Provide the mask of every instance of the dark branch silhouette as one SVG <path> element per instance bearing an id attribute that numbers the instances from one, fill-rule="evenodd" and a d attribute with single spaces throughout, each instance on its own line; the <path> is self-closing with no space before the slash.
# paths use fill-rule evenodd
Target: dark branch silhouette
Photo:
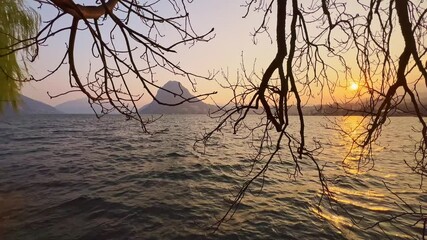
<path id="1" fill-rule="evenodd" d="M 374 167 L 374 157 L 372 145 L 378 138 L 389 117 L 400 112 L 417 117 L 421 127 L 420 133 L 421 139 L 417 145 L 414 161 L 406 162 L 413 172 L 420 175 L 421 183 L 427 172 L 426 150 L 427 138 L 427 130 L 425 119 L 427 109 L 422 101 L 422 93 L 426 93 L 427 80 L 426 67 L 422 63 L 426 62 L 427 44 L 425 37 L 427 33 L 427 9 L 425 3 L 405 0 L 400 1 L 361 1 L 350 3 L 346 1 L 327 0 L 308 2 L 295 0 L 283 1 L 266 0 L 260 1 L 250 0 L 244 5 L 247 9 L 245 17 L 252 12 L 263 12 L 261 24 L 253 33 L 254 38 L 265 31 L 270 37 L 268 19 L 275 19 L 276 33 L 276 55 L 259 77 L 255 68 L 250 73 L 244 65 L 234 81 L 225 73 L 223 87 L 234 93 L 234 97 L 210 116 L 219 120 L 217 127 L 206 134 L 200 141 L 206 143 L 213 135 L 226 129 L 231 122 L 233 132 L 249 132 L 248 138 L 256 139 L 252 145 L 256 154 L 253 158 L 253 162 L 258 168 L 251 167 L 248 180 L 244 182 L 226 213 L 213 226 L 215 230 L 225 221 L 232 217 L 253 183 L 259 179 L 263 179 L 272 161 L 282 161 L 281 152 L 286 148 L 294 165 L 294 176 L 302 174 L 301 162 L 311 161 L 318 172 L 319 182 L 323 193 L 319 200 L 326 199 L 332 205 L 339 205 L 329 187 L 330 183 L 316 155 L 316 151 L 321 148 L 316 141 L 313 149 L 307 148 L 305 130 L 304 107 L 310 98 L 317 97 L 323 102 L 317 110 L 328 107 L 347 114 L 362 116 L 358 128 L 363 129 L 355 136 L 335 123 L 334 128 L 351 139 L 352 143 L 347 156 L 357 156 L 357 171 L 368 171 Z M 334 94 L 340 86 L 346 85 L 355 79 L 361 87 L 353 97 L 339 101 Z M 425 235 L 425 216 L 423 212 L 411 210 L 392 218 L 415 216 L 424 226 L 423 238 Z M 260 121 L 256 122 L 246 121 L 249 113 L 259 114 Z M 323 103 L 324 96 L 329 96 L 335 102 L 328 106 Z M 290 118 L 289 108 L 297 108 L 297 118 Z M 300 130 L 296 133 L 291 131 L 290 126 L 296 124 Z M 342 165 L 345 171 L 354 166 L 345 165 L 345 158 Z M 351 10 L 350 4 L 366 11 Z M 396 40 L 396 35 L 402 36 L 403 41 Z M 359 223 L 353 219 L 354 225 Z"/>
<path id="2" fill-rule="evenodd" d="M 261 12 L 261 21 L 252 34 L 254 43 L 260 34 L 267 34 L 276 45 L 274 57 L 261 72 L 254 66 L 249 72 L 242 55 L 242 68 L 234 79 L 224 72 L 224 81 L 216 80 L 225 88 L 234 93 L 232 98 L 210 115 L 218 120 L 217 127 L 207 132 L 200 141 L 206 143 L 216 134 L 231 125 L 233 133 L 245 133 L 256 153 L 246 181 L 242 185 L 225 213 L 214 225 L 215 230 L 233 215 L 255 181 L 263 181 L 272 161 L 287 161 L 293 164 L 295 170 L 290 174 L 295 177 L 304 173 L 300 163 L 309 163 L 317 170 L 320 187 L 322 191 L 319 206 L 325 198 L 330 205 L 338 205 L 323 166 L 316 156 L 322 146 L 317 142 L 309 146 L 307 142 L 304 108 L 312 97 L 321 100 L 318 111 L 328 107 L 347 114 L 362 116 L 358 126 L 361 130 L 355 135 L 332 122 L 332 127 L 350 139 L 351 147 L 346 156 L 356 156 L 356 171 L 366 171 L 374 167 L 373 145 L 381 134 L 383 127 L 391 115 L 403 112 L 418 119 L 420 140 L 416 145 L 414 159 L 404 161 L 412 171 L 420 176 L 420 187 L 427 173 L 427 126 L 425 119 L 427 108 L 423 99 L 427 89 L 427 9 L 425 1 L 395 0 L 346 1 L 332 0 L 307 1 L 297 0 L 247 0 L 244 4 L 246 17 L 253 12 Z M 210 78 L 188 72 L 168 58 L 177 46 L 210 40 L 213 29 L 200 35 L 193 30 L 185 1 L 169 1 L 176 14 L 171 17 L 164 17 L 156 9 L 157 2 L 143 4 L 135 0 L 98 0 L 94 6 L 76 5 L 73 0 L 36 0 L 43 7 L 51 6 L 58 10 L 57 16 L 47 22 L 37 35 L 32 38 L 19 40 L 8 47 L 8 54 L 31 47 L 35 47 L 32 60 L 36 59 L 40 48 L 55 35 L 66 32 L 69 36 L 68 47 L 58 65 L 44 77 L 30 80 L 43 80 L 68 63 L 71 87 L 83 92 L 92 104 L 104 106 L 102 114 L 115 109 L 129 118 L 140 121 L 144 129 L 149 120 L 143 120 L 137 110 L 136 103 L 142 96 L 129 87 L 128 78 L 135 78 L 139 80 L 145 93 L 160 104 L 176 105 L 156 100 L 153 89 L 160 89 L 155 80 L 155 71 L 165 71 L 186 77 L 192 84 L 196 78 Z M 75 50 L 79 35 L 82 31 L 91 35 L 92 57 L 97 63 L 84 81 L 76 63 Z M 385 220 L 391 221 L 408 216 L 417 218 L 416 224 L 423 223 L 423 239 L 426 234 L 426 217 L 423 211 L 407 205 L 403 199 L 396 195 L 404 211 Z M 348 81 L 357 81 L 360 87 L 352 97 L 338 99 L 335 95 L 340 87 L 348 85 Z M 69 27 L 57 28 L 55 24 L 70 15 L 73 21 Z M 166 38 L 167 42 L 159 29 L 161 25 L 171 29 L 177 35 Z M 258 114 L 259 122 L 248 121 L 248 114 Z M 178 93 L 172 93 L 183 99 L 177 104 L 197 100 L 185 98 Z M 270 19 L 274 19 L 275 34 L 270 33 Z M 290 118 L 290 108 L 296 108 L 296 118 Z M 346 165 L 343 158 L 343 168 L 347 172 L 352 166 Z M 298 126 L 298 132 L 292 132 L 290 126 Z M 144 26 L 136 28 L 132 25 L 135 21 Z M 333 102 L 328 106 L 325 97 L 329 97 Z M 372 226 L 381 229 L 381 221 Z M 113 106 L 107 109 L 106 104 Z"/>
<path id="3" fill-rule="evenodd" d="M 138 110 L 136 102 L 142 98 L 144 94 L 153 99 L 160 104 L 171 106 L 186 102 L 194 102 L 215 92 L 199 95 L 191 100 L 173 92 L 182 100 L 178 103 L 160 102 L 155 96 L 156 89 L 162 89 L 156 82 L 154 75 L 160 71 L 169 72 L 187 78 L 194 87 L 196 79 L 210 79 L 214 76 L 204 76 L 195 74 L 184 69 L 170 59 L 170 54 L 176 53 L 176 48 L 181 45 L 192 45 L 198 42 L 209 41 L 212 37 L 213 29 L 201 35 L 196 33 L 193 29 L 185 1 L 170 1 L 171 7 L 175 12 L 175 16 L 165 17 L 157 10 L 158 1 L 145 4 L 135 0 L 106 0 L 94 1 L 98 5 L 90 5 L 86 6 L 77 4 L 72 0 L 54 0 L 50 1 L 36 0 L 44 8 L 52 7 L 57 9 L 58 13 L 53 19 L 46 21 L 43 27 L 36 36 L 26 39 L 19 39 L 13 44 L 8 46 L 8 50 L 3 56 L 31 47 L 35 48 L 31 60 L 35 62 L 40 50 L 50 39 L 61 33 L 67 33 L 69 37 L 68 44 L 62 59 L 54 69 L 44 76 L 37 79 L 33 77 L 26 80 L 41 81 L 51 76 L 60 69 L 68 64 L 70 87 L 82 92 L 87 96 L 89 103 L 101 106 L 102 110 L 96 116 L 101 116 L 115 109 L 129 119 L 135 119 L 141 122 L 143 128 L 146 132 L 146 124 L 151 121 L 143 119 Z M 92 47 L 91 69 L 86 78 L 81 77 L 85 74 L 76 63 L 76 44 L 79 40 L 79 34 L 89 34 L 92 40 L 86 44 Z M 69 27 L 61 28 L 56 27 L 58 21 L 72 17 L 72 22 Z M 131 89 L 129 85 L 130 79 L 138 79 L 141 85 L 141 89 Z M 160 31 L 160 27 L 167 28 L 171 32 L 167 39 Z M 75 91 L 71 91 L 49 96 L 56 97 Z"/>

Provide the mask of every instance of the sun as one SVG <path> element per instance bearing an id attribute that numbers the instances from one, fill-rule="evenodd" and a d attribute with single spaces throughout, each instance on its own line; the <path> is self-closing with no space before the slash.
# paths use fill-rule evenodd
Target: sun
<path id="1" fill-rule="evenodd" d="M 349 85 L 349 89 L 355 91 L 359 88 L 359 85 L 355 82 L 353 82 Z"/>

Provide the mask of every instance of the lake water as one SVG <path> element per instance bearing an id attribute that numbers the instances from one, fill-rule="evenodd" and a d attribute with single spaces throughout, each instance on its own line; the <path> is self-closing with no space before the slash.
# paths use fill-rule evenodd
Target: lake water
<path id="1" fill-rule="evenodd" d="M 193 148 L 194 141 L 205 129 L 211 129 L 215 122 L 207 117 L 200 115 L 169 115 L 148 127 L 152 134 L 143 134 L 137 123 L 123 120 L 122 116 L 108 116 L 100 120 L 90 115 L 42 115 L 38 116 L 24 116 L 0 120 L 0 239 L 387 239 L 416 239 L 421 237 L 423 225 L 415 216 L 404 215 L 391 222 L 382 223 L 371 228 L 374 223 L 401 214 L 405 208 L 403 202 L 384 187 L 384 182 L 395 193 L 416 210 L 426 210 L 427 195 L 425 187 L 419 188 L 420 179 L 411 173 L 403 160 L 412 160 L 414 145 L 412 138 L 419 139 L 411 129 L 418 124 L 416 119 L 408 117 L 393 118 L 375 147 L 375 169 L 359 175 L 342 169 L 342 162 L 350 143 L 338 133 L 322 127 L 329 122 L 323 117 L 307 117 L 307 142 L 314 137 L 323 143 L 323 152 L 318 156 L 320 163 L 326 164 L 325 169 L 336 203 L 323 202 L 318 206 L 321 191 L 316 172 L 309 160 L 302 159 L 301 164 L 303 176 L 289 177 L 288 172 L 293 170 L 293 161 L 284 154 L 281 160 L 274 160 L 267 173 L 262 191 L 258 181 L 249 191 L 235 215 L 215 232 L 208 228 L 223 216 L 250 169 L 252 153 L 247 141 L 226 133 L 215 135 L 206 148 Z M 350 127 L 356 123 L 358 117 L 345 119 L 333 118 L 344 127 Z"/>

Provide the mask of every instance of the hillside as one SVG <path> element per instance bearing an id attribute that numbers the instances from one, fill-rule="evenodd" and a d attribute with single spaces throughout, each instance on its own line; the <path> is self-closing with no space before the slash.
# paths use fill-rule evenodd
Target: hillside
<path id="1" fill-rule="evenodd" d="M 25 96 L 21 95 L 21 103 L 18 107 L 18 111 L 16 111 L 12 108 L 11 104 L 7 104 L 4 109 L 5 111 L 1 114 L 0 115 L 3 116 L 25 115 L 36 114 L 60 114 L 61 112 L 49 105 L 39 101 L 30 98 Z"/>
<path id="2" fill-rule="evenodd" d="M 154 101 L 150 103 L 139 109 L 139 112 L 146 114 L 207 114 L 210 108 L 211 112 L 212 110 L 216 109 L 216 106 L 204 103 L 205 102 L 195 100 L 192 100 L 196 102 L 186 102 L 180 105 L 174 106 L 168 106 L 162 105 Z M 190 92 L 177 81 L 168 81 L 162 88 L 166 89 L 176 94 L 173 94 L 161 89 L 157 92 L 156 97 L 157 100 L 167 103 L 175 104 L 183 100 L 183 98 L 190 98 L 195 97 Z"/>
<path id="3" fill-rule="evenodd" d="M 74 100 L 67 101 L 65 102 L 55 106 L 55 108 L 62 112 L 66 114 L 94 114 L 93 110 L 88 102 L 87 98 L 83 98 Z M 96 112 L 99 113 L 101 112 L 101 107 L 98 105 L 94 104 L 93 106 Z M 111 109 L 111 105 L 105 102 L 104 106 Z M 114 110 L 109 114 L 115 114 L 118 112 Z"/>
<path id="4" fill-rule="evenodd" d="M 94 113 L 88 102 L 86 98 L 80 98 L 82 99 L 71 100 L 55 106 L 55 108 L 62 112 L 66 114 L 92 114 Z"/>

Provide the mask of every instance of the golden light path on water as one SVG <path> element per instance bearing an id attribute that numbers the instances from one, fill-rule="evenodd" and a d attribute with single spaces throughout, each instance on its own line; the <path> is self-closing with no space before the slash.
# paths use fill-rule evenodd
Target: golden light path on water
<path id="1" fill-rule="evenodd" d="M 385 151 L 385 147 L 375 142 L 371 145 L 372 154 L 365 148 L 360 148 L 360 143 L 363 138 L 363 133 L 366 132 L 366 126 L 367 120 L 359 116 L 338 117 L 334 119 L 335 126 L 333 133 L 332 142 L 342 150 L 337 152 L 336 159 L 337 169 L 341 168 L 345 175 L 337 177 L 340 179 L 350 179 L 350 183 L 344 184 L 329 185 L 330 194 L 328 204 L 309 208 L 312 213 L 327 221 L 336 228 L 341 231 L 343 235 L 350 239 L 363 239 L 355 233 L 353 229 L 368 227 L 378 221 L 378 216 L 391 216 L 402 209 L 396 209 L 397 205 L 391 192 L 386 190 L 384 180 L 396 181 L 392 176 L 396 176 L 392 168 L 390 171 L 386 162 L 383 158 L 396 158 L 397 156 L 390 155 Z M 399 231 L 395 231 L 388 229 L 393 232 L 392 236 L 405 239 L 411 238 L 411 236 Z M 376 165 L 374 158 L 381 163 Z M 363 182 L 361 187 L 355 184 Z M 403 194 L 408 192 L 404 191 L 399 192 Z M 320 189 L 318 195 L 322 194 Z M 380 155 L 380 160 L 376 159 Z M 356 213 L 351 217 L 352 213 Z M 370 184 L 374 182 L 377 184 Z"/>
<path id="2" fill-rule="evenodd" d="M 366 174 L 370 169 L 374 167 L 374 163 L 369 147 L 371 148 L 372 153 L 379 154 L 383 151 L 383 148 L 374 142 L 366 147 L 360 147 L 363 143 L 364 138 L 366 135 L 366 126 L 368 120 L 363 118 L 359 116 L 349 116 L 347 117 L 343 117 L 339 125 L 342 130 L 341 134 L 342 136 L 339 142 L 340 145 L 344 146 L 345 150 L 343 155 L 341 156 L 343 165 L 345 171 L 351 174 Z"/>

